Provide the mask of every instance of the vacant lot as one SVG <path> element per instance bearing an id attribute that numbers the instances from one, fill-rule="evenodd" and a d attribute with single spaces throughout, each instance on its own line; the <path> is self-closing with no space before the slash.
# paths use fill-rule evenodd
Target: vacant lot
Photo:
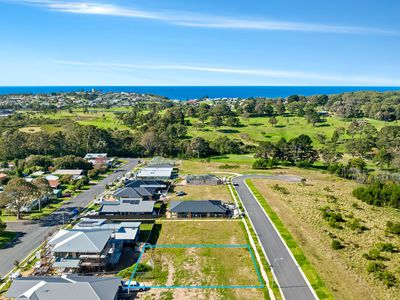
<path id="1" fill-rule="evenodd" d="M 221 200 L 228 203 L 233 202 L 229 191 L 227 185 L 197 185 L 199 186 L 193 185 L 180 185 L 175 187 L 175 191 L 183 191 L 187 194 L 184 196 L 177 196 L 173 193 L 171 196 L 171 200 Z"/>
<path id="2" fill-rule="evenodd" d="M 399 287 L 387 287 L 367 273 L 366 267 L 371 261 L 366 259 L 364 254 L 375 248 L 377 243 L 391 243 L 398 247 L 400 246 L 400 238 L 385 233 L 386 222 L 390 220 L 400 220 L 400 212 L 389 208 L 372 207 L 354 198 L 351 193 L 357 183 L 317 172 L 288 169 L 286 172 L 306 178 L 307 184 L 292 183 L 261 179 L 253 180 L 257 188 L 264 196 L 300 245 L 304 253 L 315 267 L 329 289 L 333 291 L 335 298 L 340 299 L 399 299 L 400 291 Z M 400 260 L 399 253 L 382 252 L 378 261 L 383 263 L 388 271 L 392 272 L 400 280 Z M 331 224 L 323 218 L 321 208 L 327 208 L 341 214 L 344 220 L 338 227 Z M 338 240 L 345 247 L 335 251 L 331 246 L 333 240 Z"/>
<path id="3" fill-rule="evenodd" d="M 237 249 L 183 248 L 173 248 L 171 249 L 163 249 L 147 250 L 143 258 L 143 262 L 153 261 L 154 268 L 146 274 L 142 274 L 142 279 L 137 278 L 148 284 L 173 285 L 179 284 L 184 285 L 259 285 L 258 278 L 249 251 L 244 248 Z M 161 221 L 156 224 L 158 231 L 152 233 L 158 236 L 157 245 L 170 244 L 247 244 L 246 237 L 240 221 L 217 220 L 215 221 Z M 263 299 L 263 289 L 248 288 L 250 289 L 153 289 L 141 295 L 139 299 Z"/>

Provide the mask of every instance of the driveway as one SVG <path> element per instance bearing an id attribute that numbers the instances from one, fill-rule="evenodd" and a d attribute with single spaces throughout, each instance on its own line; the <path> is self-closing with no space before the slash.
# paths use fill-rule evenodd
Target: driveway
<path id="1" fill-rule="evenodd" d="M 286 300 L 307 300 L 316 299 L 315 294 L 306 280 L 302 275 L 300 268 L 285 245 L 277 231 L 258 202 L 248 188 L 244 181 L 249 178 L 265 178 L 290 181 L 300 181 L 300 179 L 290 176 L 270 178 L 272 176 L 254 175 L 240 176 L 233 179 L 235 188 L 241 199 L 255 230 L 260 238 L 261 244 L 273 269 L 276 278 L 282 294 Z"/>
<path id="2" fill-rule="evenodd" d="M 18 232 L 19 236 L 13 243 L 0 250 L 0 277 L 4 276 L 13 269 L 15 260 L 21 261 L 25 258 L 42 243 L 64 223 L 67 223 L 72 215 L 71 211 L 75 208 L 83 208 L 106 190 L 106 184 L 115 181 L 118 176 L 122 176 L 133 169 L 138 163 L 138 159 L 129 159 L 128 162 L 119 168 L 113 173 L 88 190 L 83 192 L 71 200 L 61 208 L 50 215 L 38 221 L 31 221 L 11 222 L 7 223 L 7 230 Z"/>

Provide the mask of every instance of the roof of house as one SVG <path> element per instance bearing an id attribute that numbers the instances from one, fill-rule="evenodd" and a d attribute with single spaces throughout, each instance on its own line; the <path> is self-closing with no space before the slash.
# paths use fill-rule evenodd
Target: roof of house
<path id="1" fill-rule="evenodd" d="M 151 177 L 160 178 L 170 178 L 172 174 L 173 170 L 173 168 L 171 167 L 159 168 L 147 167 L 142 169 L 137 173 L 137 177 L 143 177 L 147 178 Z"/>
<path id="2" fill-rule="evenodd" d="M 165 188 L 166 186 L 167 185 L 163 182 L 152 180 L 145 180 L 135 179 L 133 180 L 129 180 L 125 182 L 125 186 L 128 187 L 137 188 L 135 187 L 151 188 Z"/>
<path id="3" fill-rule="evenodd" d="M 142 199 L 142 197 L 136 192 L 134 188 L 130 187 L 119 188 L 114 194 L 114 197 L 117 198 L 127 198 L 138 199 Z"/>
<path id="4" fill-rule="evenodd" d="M 83 172 L 83 170 L 81 169 L 58 169 L 51 174 L 56 175 L 81 175 Z"/>
<path id="5" fill-rule="evenodd" d="M 191 200 L 187 201 L 170 201 L 170 212 L 181 213 L 226 213 L 227 209 L 220 200 Z"/>
<path id="6" fill-rule="evenodd" d="M 90 159 L 103 158 L 107 158 L 108 153 L 87 153 L 84 158 L 85 159 Z"/>
<path id="7" fill-rule="evenodd" d="M 50 180 L 48 180 L 48 182 L 50 186 L 50 187 L 55 188 L 57 188 L 60 184 L 59 180 L 57 179 L 52 180 L 54 179 Z"/>
<path id="8" fill-rule="evenodd" d="M 96 229 L 84 231 L 75 229 L 69 230 L 63 230 L 58 231 L 54 237 L 47 243 L 53 246 L 52 251 L 55 252 L 65 252 L 88 253 L 99 253 L 103 250 L 111 236 L 112 230 L 101 230 Z"/>
<path id="9" fill-rule="evenodd" d="M 149 213 L 153 212 L 155 203 L 155 201 L 143 201 L 135 199 L 125 199 L 120 202 L 121 203 L 115 204 L 103 204 L 99 212 L 104 213 Z"/>
<path id="10" fill-rule="evenodd" d="M 60 300 L 68 300 L 72 299 L 77 300 L 103 300 L 114 299 L 119 289 L 121 279 L 117 277 L 107 277 L 85 276 L 68 275 L 61 277 L 24 277 L 16 279 L 13 281 L 6 295 L 8 297 L 18 299 L 41 300 L 51 300 L 55 299 Z"/>
<path id="11" fill-rule="evenodd" d="M 153 188 L 149 188 L 149 189 L 141 187 L 136 187 L 138 188 L 134 188 L 135 192 L 142 197 L 147 196 L 152 196 L 154 192 L 154 189 Z"/>

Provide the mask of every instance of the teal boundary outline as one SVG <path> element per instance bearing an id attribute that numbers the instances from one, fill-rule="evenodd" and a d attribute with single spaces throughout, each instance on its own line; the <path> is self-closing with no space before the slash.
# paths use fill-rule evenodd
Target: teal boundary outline
<path id="1" fill-rule="evenodd" d="M 179 285 L 165 286 L 167 285 L 159 286 L 141 286 L 146 289 L 155 288 L 161 288 L 172 289 L 176 288 L 195 289 L 223 289 L 260 288 L 264 288 L 264 283 L 259 269 L 252 249 L 249 244 L 169 244 L 155 245 L 147 244 L 143 246 L 139 256 L 128 283 L 128 288 L 131 288 L 131 283 L 136 274 L 138 266 L 146 249 L 165 248 L 246 248 L 250 253 L 253 264 L 259 281 L 259 285 L 220 285 L 198 286 L 191 286 Z M 134 289 L 133 285 L 132 289 Z"/>

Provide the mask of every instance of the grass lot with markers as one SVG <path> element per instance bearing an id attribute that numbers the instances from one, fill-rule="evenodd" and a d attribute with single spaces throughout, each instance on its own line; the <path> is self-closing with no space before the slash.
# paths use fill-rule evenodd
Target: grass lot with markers
<path id="1" fill-rule="evenodd" d="M 149 285 L 200 285 L 204 286 L 215 285 L 259 285 L 259 279 L 250 253 L 247 248 L 181 248 L 157 248 L 153 250 L 147 250 L 141 260 L 144 266 L 155 266 L 144 273 L 138 273 L 138 280 Z M 197 220 L 183 221 L 159 221 L 153 226 L 152 241 L 155 245 L 210 244 L 228 245 L 248 244 L 245 233 L 240 220 L 227 220 L 221 219 L 206 221 Z M 263 289 L 252 288 L 238 289 L 218 289 L 208 288 L 206 289 L 152 289 L 148 292 L 140 295 L 138 299 L 163 299 L 166 293 L 172 297 L 168 299 L 263 299 L 264 295 Z"/>

